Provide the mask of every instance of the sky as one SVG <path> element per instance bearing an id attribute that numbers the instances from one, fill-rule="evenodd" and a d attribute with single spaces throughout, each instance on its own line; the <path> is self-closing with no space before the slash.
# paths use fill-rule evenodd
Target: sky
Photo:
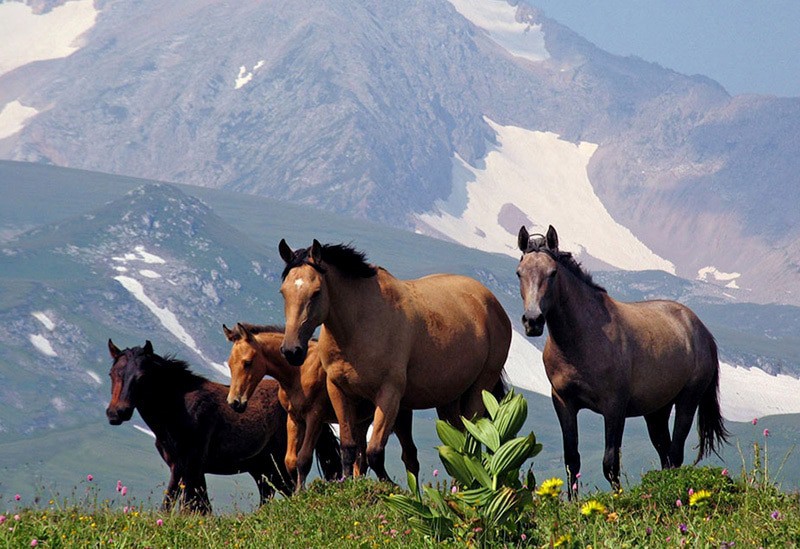
<path id="1" fill-rule="evenodd" d="M 701 74 L 716 80 L 731 94 L 755 93 L 789 97 L 800 97 L 800 0 L 526 0 L 530 4 L 543 10 L 546 16 L 561 23 L 608 52 L 624 56 L 634 55 L 687 75 Z"/>

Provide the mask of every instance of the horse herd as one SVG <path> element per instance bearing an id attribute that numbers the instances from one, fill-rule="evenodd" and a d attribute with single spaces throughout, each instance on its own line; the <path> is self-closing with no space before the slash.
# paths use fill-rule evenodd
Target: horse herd
<path id="1" fill-rule="evenodd" d="M 232 378 L 228 387 L 192 373 L 185 362 L 156 354 L 148 340 L 144 346 L 120 350 L 110 340 L 112 395 L 106 414 L 113 426 L 130 419 L 135 408 L 156 436 L 156 446 L 171 474 L 163 506 L 210 512 L 204 474 L 250 473 L 256 481 L 262 504 L 277 490 L 287 495 L 302 489 L 316 454 L 322 476 L 329 480 L 374 471 L 380 480 L 390 480 L 383 461 L 389 434 L 397 435 L 406 469 L 418 476 L 417 450 L 412 437 L 412 410 L 435 408 L 440 418 L 463 430 L 462 418 L 483 414 L 482 391 L 487 390 L 499 398 L 505 393 L 504 368 L 512 337 L 512 324 L 497 298 L 480 282 L 465 276 L 439 274 L 403 281 L 365 260 L 365 254 L 348 245 L 312 243 L 311 247 L 294 250 L 282 239 L 278 252 L 285 263 L 280 290 L 284 300 L 285 328 L 240 323 L 222 329 L 232 346 L 228 362 Z M 619 454 L 626 417 L 643 416 L 663 469 L 682 465 L 685 442 L 697 411 L 699 439 L 698 461 L 728 440 L 718 400 L 719 370 L 715 339 L 692 311 L 677 302 L 662 300 L 627 303 L 615 301 L 580 266 L 570 253 L 559 250 L 557 233 L 551 225 L 546 235 L 530 235 L 523 225 L 517 239 L 522 256 L 517 269 L 523 306 L 522 322 L 527 336 L 540 336 L 548 328 L 543 359 L 563 437 L 564 457 L 570 497 L 581 465 L 578 450 L 577 412 L 585 407 L 603 416 L 605 428 L 604 474 L 615 490 L 620 487 Z M 675 414 L 672 434 L 667 423 L 674 408 Z M 330 424 L 339 424 L 339 440 L 333 434 Z M 319 340 L 311 338 L 319 327 Z"/>

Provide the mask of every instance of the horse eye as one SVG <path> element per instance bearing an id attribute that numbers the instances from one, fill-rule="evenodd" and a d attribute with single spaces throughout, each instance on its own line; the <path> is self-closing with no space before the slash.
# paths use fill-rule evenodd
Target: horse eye
<path id="1" fill-rule="evenodd" d="M 243 364 L 244 368 L 248 369 L 250 368 L 252 364 L 252 360 L 247 360 L 243 362 Z"/>
<path id="2" fill-rule="evenodd" d="M 519 278 L 521 278 L 521 274 L 520 271 L 516 271 L 516 276 Z"/>

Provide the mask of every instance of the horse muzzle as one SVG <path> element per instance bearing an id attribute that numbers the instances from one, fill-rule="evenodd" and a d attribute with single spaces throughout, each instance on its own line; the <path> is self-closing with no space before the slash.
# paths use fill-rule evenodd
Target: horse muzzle
<path id="1" fill-rule="evenodd" d="M 540 315 L 532 319 L 526 315 L 522 315 L 522 322 L 525 329 L 525 332 L 528 337 L 535 337 L 540 336 L 543 334 L 545 323 L 545 319 L 544 315 Z"/>
<path id="2" fill-rule="evenodd" d="M 302 365 L 306 357 L 307 352 L 306 348 L 299 346 L 294 347 L 290 349 L 282 346 L 281 349 L 281 353 L 289 364 L 293 366 L 298 366 Z"/>
<path id="3" fill-rule="evenodd" d="M 242 413 L 246 410 L 247 406 L 247 400 L 243 401 L 237 398 L 237 399 L 228 402 L 231 408 L 238 413 Z"/>
<path id="4" fill-rule="evenodd" d="M 125 409 L 117 409 L 107 408 L 106 415 L 108 420 L 111 425 L 119 425 L 128 420 L 132 417 L 133 410 L 131 408 Z"/>

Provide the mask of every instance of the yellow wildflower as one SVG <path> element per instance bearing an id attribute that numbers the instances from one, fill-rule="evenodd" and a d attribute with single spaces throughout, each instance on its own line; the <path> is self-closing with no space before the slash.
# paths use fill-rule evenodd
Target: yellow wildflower
<path id="1" fill-rule="evenodd" d="M 571 542 L 571 535 L 569 534 L 565 534 L 556 539 L 553 544 L 553 547 L 557 547 L 568 544 Z"/>
<path id="2" fill-rule="evenodd" d="M 543 482 L 539 488 L 535 493 L 540 496 L 545 497 L 557 498 L 559 495 L 563 484 L 563 480 L 559 478 L 552 478 Z"/>
<path id="3" fill-rule="evenodd" d="M 601 503 L 595 500 L 590 500 L 583 504 L 580 511 L 582 515 L 587 516 L 591 516 L 597 514 L 606 514 L 606 507 Z"/>
<path id="4" fill-rule="evenodd" d="M 707 490 L 699 490 L 690 495 L 689 500 L 689 506 L 698 506 L 706 503 L 711 497 L 711 492 Z"/>

